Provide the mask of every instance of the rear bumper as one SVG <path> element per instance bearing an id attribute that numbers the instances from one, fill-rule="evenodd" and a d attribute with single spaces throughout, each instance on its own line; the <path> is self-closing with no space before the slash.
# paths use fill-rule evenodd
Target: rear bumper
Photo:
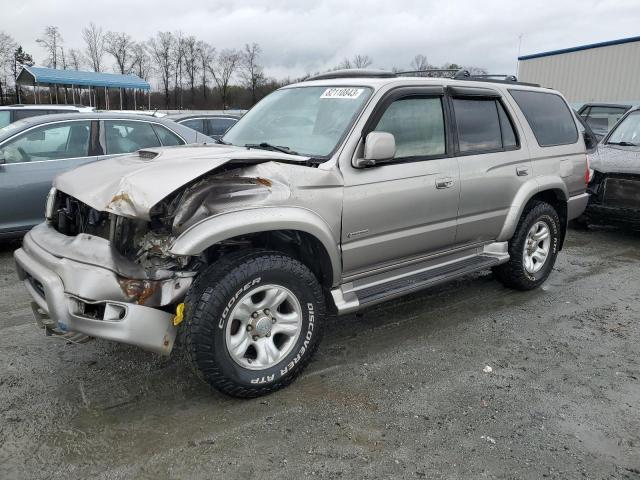
<path id="1" fill-rule="evenodd" d="M 582 194 L 570 197 L 567 203 L 567 218 L 569 221 L 579 217 L 585 210 L 589 201 L 589 193 L 584 193 Z"/>
<path id="2" fill-rule="evenodd" d="M 79 332 L 90 336 L 130 344 L 158 353 L 168 355 L 172 350 L 177 330 L 173 325 L 174 315 L 154 307 L 139 304 L 150 298 L 149 304 L 167 304 L 178 300 L 191 283 L 190 279 L 154 281 L 146 282 L 125 279 L 103 265 L 109 265 L 108 258 L 98 264 L 89 264 L 54 255 L 41 245 L 46 236 L 59 235 L 39 226 L 25 236 L 22 247 L 14 253 L 18 275 L 41 312 L 37 319 L 63 331 Z M 153 288 L 153 292 L 146 296 L 130 297 L 130 285 L 126 282 L 140 282 Z M 174 295 L 169 297 L 168 290 Z"/>

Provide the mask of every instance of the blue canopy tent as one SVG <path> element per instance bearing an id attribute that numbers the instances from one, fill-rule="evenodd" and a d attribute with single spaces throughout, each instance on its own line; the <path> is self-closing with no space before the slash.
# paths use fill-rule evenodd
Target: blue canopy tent
<path id="1" fill-rule="evenodd" d="M 134 93 L 134 110 L 136 106 L 136 97 L 135 92 L 138 90 L 150 92 L 150 86 L 148 82 L 133 74 L 124 75 L 120 74 L 55 69 L 42 67 L 23 66 L 15 82 L 20 85 L 34 87 L 34 102 L 39 103 L 38 87 L 46 87 L 59 86 L 71 89 L 74 105 L 76 102 L 75 97 L 76 89 L 88 88 L 90 105 L 96 101 L 95 92 L 97 88 L 104 88 L 105 96 L 105 108 L 109 110 L 109 102 L 108 89 L 118 89 L 120 94 L 120 109 L 122 109 L 122 90 L 131 89 Z M 56 88 L 56 103 L 58 103 L 58 93 Z M 94 94 L 92 102 L 92 88 Z M 53 102 L 52 95 L 49 102 Z"/>

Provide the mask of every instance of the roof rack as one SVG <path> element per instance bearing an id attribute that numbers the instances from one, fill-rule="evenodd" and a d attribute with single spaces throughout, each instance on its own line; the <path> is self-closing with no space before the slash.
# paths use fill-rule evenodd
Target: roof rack
<path id="1" fill-rule="evenodd" d="M 398 76 L 440 77 L 458 80 L 479 81 L 484 82 L 497 83 L 514 84 L 538 87 L 541 85 L 537 84 L 524 82 L 518 82 L 516 75 L 498 74 L 471 74 L 467 69 L 424 69 L 426 70 L 402 71 L 397 73 Z"/>
<path id="2" fill-rule="evenodd" d="M 483 82 L 511 84 L 523 85 L 535 87 L 540 87 L 539 84 L 519 82 L 515 75 L 499 74 L 484 74 L 472 75 L 467 69 L 432 69 L 392 72 L 374 69 L 342 69 L 324 73 L 307 78 L 306 81 L 317 80 L 347 78 L 393 78 L 406 76 L 411 77 L 432 77 Z"/>
<path id="3" fill-rule="evenodd" d="M 395 73 L 383 70 L 373 69 L 340 69 L 320 74 L 307 78 L 308 81 L 326 79 L 349 78 L 393 78 L 397 76 Z"/>

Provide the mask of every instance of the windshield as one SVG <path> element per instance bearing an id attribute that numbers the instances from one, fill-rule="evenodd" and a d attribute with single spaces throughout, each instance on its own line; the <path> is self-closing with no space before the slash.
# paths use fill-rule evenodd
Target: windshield
<path id="1" fill-rule="evenodd" d="M 318 158 L 326 157 L 330 155 L 353 122 L 371 93 L 371 89 L 364 87 L 324 87 L 298 87 L 282 89 L 272 93 L 260 102 L 229 130 L 222 140 L 227 143 L 239 146 L 254 146 L 258 148 L 272 148 L 302 155 Z"/>
<path id="2" fill-rule="evenodd" d="M 619 144 L 640 145 L 640 111 L 631 112 L 620 124 L 619 123 L 607 141 L 608 144 Z"/>

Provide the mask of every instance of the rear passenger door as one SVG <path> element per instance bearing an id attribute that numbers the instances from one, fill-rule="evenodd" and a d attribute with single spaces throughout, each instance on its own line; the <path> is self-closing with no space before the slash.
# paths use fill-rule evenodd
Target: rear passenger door
<path id="1" fill-rule="evenodd" d="M 447 91 L 454 118 L 455 132 L 455 148 L 460 170 L 460 202 L 456 243 L 462 245 L 488 242 L 496 239 L 503 227 L 507 214 L 515 196 L 522 184 L 531 178 L 531 164 L 527 150 L 523 145 L 512 114 L 498 91 L 488 88 L 450 86 Z"/>

